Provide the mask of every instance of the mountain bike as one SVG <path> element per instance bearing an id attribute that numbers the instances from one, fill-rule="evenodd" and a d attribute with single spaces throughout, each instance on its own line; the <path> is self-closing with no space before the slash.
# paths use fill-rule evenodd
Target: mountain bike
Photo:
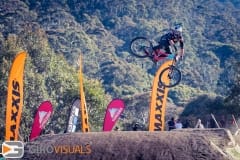
<path id="1" fill-rule="evenodd" d="M 130 53 L 135 56 L 139 58 L 149 58 L 155 63 L 156 63 L 161 60 L 164 60 L 165 58 L 173 56 L 173 54 L 169 54 L 164 51 L 164 50 L 156 48 L 153 44 L 148 38 L 144 37 L 137 37 L 133 39 L 130 44 Z M 166 68 L 164 68 L 162 72 L 160 74 L 159 79 L 160 83 L 166 87 L 173 87 L 179 84 L 181 80 L 181 76 L 182 76 L 181 72 L 176 66 L 176 55 L 178 54 L 175 54 L 175 55 L 173 58 L 172 64 Z M 168 83 L 164 81 L 164 75 L 167 74 L 168 79 L 169 77 L 170 82 Z"/>

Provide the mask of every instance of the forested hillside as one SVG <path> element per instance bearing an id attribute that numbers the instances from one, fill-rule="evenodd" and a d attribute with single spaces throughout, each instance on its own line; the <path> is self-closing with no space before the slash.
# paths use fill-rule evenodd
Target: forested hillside
<path id="1" fill-rule="evenodd" d="M 183 74 L 183 78 L 180 85 L 170 90 L 169 99 L 172 103 L 183 106 L 187 106 L 188 102 L 204 94 L 222 98 L 223 105 L 233 106 L 232 112 L 240 111 L 237 107 L 239 107 L 239 73 L 240 49 L 239 45 L 240 39 L 240 1 L 236 0 L 176 0 L 172 1 L 144 0 L 139 1 L 135 0 L 90 0 L 86 1 L 78 0 L 1 0 L 0 5 L 0 69 L 1 81 L 0 85 L 1 101 L 0 115 L 4 115 L 6 99 L 8 73 L 13 59 L 18 51 L 23 49 L 28 52 L 27 62 L 25 72 L 25 83 L 24 110 L 22 122 L 22 129 L 25 136 L 29 131 L 35 109 L 44 99 L 49 99 L 54 103 L 55 111 L 50 124 L 46 127 L 47 132 L 52 129 L 56 132 L 63 132 L 67 117 L 67 113 L 74 97 L 79 96 L 78 89 L 79 85 L 78 78 L 78 58 L 81 52 L 83 56 L 85 90 L 91 116 L 95 117 L 90 121 L 95 130 L 100 130 L 105 108 L 111 98 L 119 98 L 128 97 L 151 90 L 152 79 L 160 63 L 156 66 L 148 59 L 138 59 L 130 55 L 129 46 L 132 39 L 137 36 L 144 36 L 156 41 L 164 33 L 176 23 L 182 23 L 184 28 L 185 55 L 179 66 Z M 0 116 L 0 122 L 4 125 L 4 118 Z M 5 127 L 1 125 L 1 130 Z"/>

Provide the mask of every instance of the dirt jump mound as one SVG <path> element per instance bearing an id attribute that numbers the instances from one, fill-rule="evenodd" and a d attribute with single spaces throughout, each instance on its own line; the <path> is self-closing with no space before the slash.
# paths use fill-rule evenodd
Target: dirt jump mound
<path id="1" fill-rule="evenodd" d="M 221 129 L 215 130 L 210 130 L 204 129 L 202 130 L 186 129 L 181 130 L 157 132 L 137 131 L 124 131 L 102 132 L 78 133 L 74 133 L 51 135 L 47 135 L 40 137 L 34 141 L 27 143 L 25 147 L 25 151 L 23 159 L 27 159 L 31 160 L 36 159 L 48 160 L 67 159 L 72 160 L 76 159 L 87 160 L 162 160 L 217 160 L 223 160 L 234 159 L 225 152 L 226 148 L 235 146 L 236 144 L 233 138 L 229 134 L 228 130 Z"/>

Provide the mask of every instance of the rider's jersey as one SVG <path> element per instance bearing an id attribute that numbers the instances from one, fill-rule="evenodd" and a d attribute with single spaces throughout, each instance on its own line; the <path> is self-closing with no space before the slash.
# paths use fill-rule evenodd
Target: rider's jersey
<path id="1" fill-rule="evenodd" d="M 159 43 L 161 46 L 168 47 L 170 46 L 170 40 L 171 40 L 175 43 L 180 42 L 180 48 L 183 49 L 184 43 L 183 45 L 183 40 L 182 36 L 179 32 L 172 30 L 170 32 L 164 35 L 160 38 L 160 42 Z"/>

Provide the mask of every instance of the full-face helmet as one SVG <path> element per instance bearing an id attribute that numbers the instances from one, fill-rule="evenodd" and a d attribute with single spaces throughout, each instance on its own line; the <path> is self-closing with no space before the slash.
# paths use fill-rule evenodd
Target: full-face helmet
<path id="1" fill-rule="evenodd" d="M 176 26 L 175 24 L 174 30 L 178 32 L 182 33 L 183 29 L 181 24 L 177 24 Z"/>

